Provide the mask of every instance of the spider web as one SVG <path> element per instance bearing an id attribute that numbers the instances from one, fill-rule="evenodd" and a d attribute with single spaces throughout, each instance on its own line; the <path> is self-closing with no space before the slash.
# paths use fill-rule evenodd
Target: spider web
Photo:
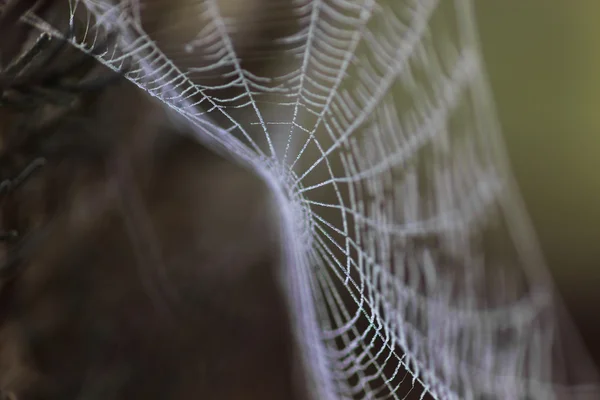
<path id="1" fill-rule="evenodd" d="M 198 140 L 251 168 L 264 179 L 272 190 L 281 218 L 282 242 L 286 254 L 284 280 L 307 375 L 315 399 L 401 399 L 414 394 L 442 399 L 521 399 L 592 398 L 595 388 L 583 385 L 596 378 L 583 353 L 565 335 L 573 332 L 561 309 L 508 169 L 478 47 L 472 0 L 306 0 L 239 2 L 240 12 L 218 0 L 160 2 L 73 0 L 68 2 L 68 17 L 82 15 L 87 24 L 72 40 L 85 52 L 109 33 L 118 32 L 118 41 L 98 58 L 114 70 L 129 66 L 127 78 L 194 123 Z M 58 36 L 62 34 L 50 25 L 31 17 L 39 27 Z M 259 26 L 276 39 L 252 36 Z"/>

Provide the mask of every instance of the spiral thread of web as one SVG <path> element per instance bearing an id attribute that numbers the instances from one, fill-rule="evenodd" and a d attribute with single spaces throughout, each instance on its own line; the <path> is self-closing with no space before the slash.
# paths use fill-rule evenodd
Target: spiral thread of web
<path id="1" fill-rule="evenodd" d="M 187 1 L 185 22 L 176 2 L 170 5 L 170 23 L 150 31 L 148 4 L 136 1 L 68 0 L 68 17 L 82 13 L 87 28 L 72 41 L 84 51 L 109 32 L 118 32 L 118 42 L 98 57 L 104 64 L 116 70 L 128 65 L 127 78 L 197 125 L 198 139 L 239 159 L 261 174 L 281 195 L 277 197 L 288 232 L 285 247 L 291 250 L 288 278 L 296 285 L 290 294 L 302 336 L 317 398 L 405 398 L 412 391 L 442 399 L 552 399 L 567 393 L 569 381 L 557 349 L 562 345 L 553 290 L 507 169 L 479 55 L 471 0 L 437 1 L 315 0 L 265 1 L 268 7 L 256 23 L 291 26 L 265 46 L 246 46 L 243 59 L 238 43 L 251 29 L 251 22 L 226 14 L 218 0 Z M 266 58 L 279 66 L 275 69 L 261 68 Z M 41 21 L 32 21 L 44 29 L 61 35 Z"/>

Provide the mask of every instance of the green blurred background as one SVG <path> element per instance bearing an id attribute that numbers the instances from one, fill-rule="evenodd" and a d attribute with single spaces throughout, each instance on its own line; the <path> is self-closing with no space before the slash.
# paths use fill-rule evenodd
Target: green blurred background
<path id="1" fill-rule="evenodd" d="M 484 57 L 512 165 L 548 263 L 565 298 L 584 334 L 586 341 L 598 355 L 600 330 L 595 322 L 600 296 L 600 1 L 530 0 L 508 0 L 492 1 L 476 0 L 480 38 Z"/>

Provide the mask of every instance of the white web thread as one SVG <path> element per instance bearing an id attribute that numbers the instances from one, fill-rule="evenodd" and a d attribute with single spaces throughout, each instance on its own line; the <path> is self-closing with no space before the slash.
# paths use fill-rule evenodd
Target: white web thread
<path id="1" fill-rule="evenodd" d="M 195 1 L 199 30 L 191 42 L 181 43 L 181 53 L 200 48 L 207 65 L 183 69 L 142 30 L 143 4 L 136 1 L 70 0 L 72 14 L 77 7 L 86 7 L 92 16 L 87 32 L 95 37 L 76 38 L 76 45 L 93 42 L 105 31 L 120 31 L 119 45 L 99 56 L 105 64 L 118 70 L 126 60 L 133 65 L 127 78 L 196 124 L 199 140 L 242 161 L 266 180 L 281 211 L 286 280 L 300 342 L 316 399 L 359 398 L 404 398 L 418 384 L 422 393 L 441 399 L 558 399 L 568 389 L 553 374 L 552 346 L 557 338 L 551 285 L 507 169 L 479 57 L 471 1 L 404 0 L 400 1 L 292 0 L 299 24 L 297 33 L 277 39 L 284 48 L 281 64 L 288 67 L 271 76 L 260 76 L 243 68 L 234 46 L 235 23 L 222 17 L 216 0 Z M 226 83 L 206 84 L 193 81 L 196 75 L 220 74 Z M 242 91 L 232 97 L 219 96 L 230 88 Z M 219 116 L 230 126 L 218 126 L 212 119 Z M 281 135 L 285 137 L 283 149 L 275 145 Z M 44 29 L 58 35 L 52 28 L 36 21 Z M 236 113 L 247 109 L 243 121 Z"/>

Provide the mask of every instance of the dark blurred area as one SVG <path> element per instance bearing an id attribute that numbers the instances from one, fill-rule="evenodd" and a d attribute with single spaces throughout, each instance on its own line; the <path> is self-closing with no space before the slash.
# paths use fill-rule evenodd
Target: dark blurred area
<path id="1" fill-rule="evenodd" d="M 600 11 L 600 2 L 569 2 L 557 0 L 501 1 L 476 2 L 480 37 L 487 69 L 512 166 L 550 269 L 581 332 L 597 363 L 600 359 L 600 327 L 596 320 L 600 280 L 600 206 L 600 180 L 597 175 L 600 170 L 600 108 L 600 28 L 597 22 Z"/>

